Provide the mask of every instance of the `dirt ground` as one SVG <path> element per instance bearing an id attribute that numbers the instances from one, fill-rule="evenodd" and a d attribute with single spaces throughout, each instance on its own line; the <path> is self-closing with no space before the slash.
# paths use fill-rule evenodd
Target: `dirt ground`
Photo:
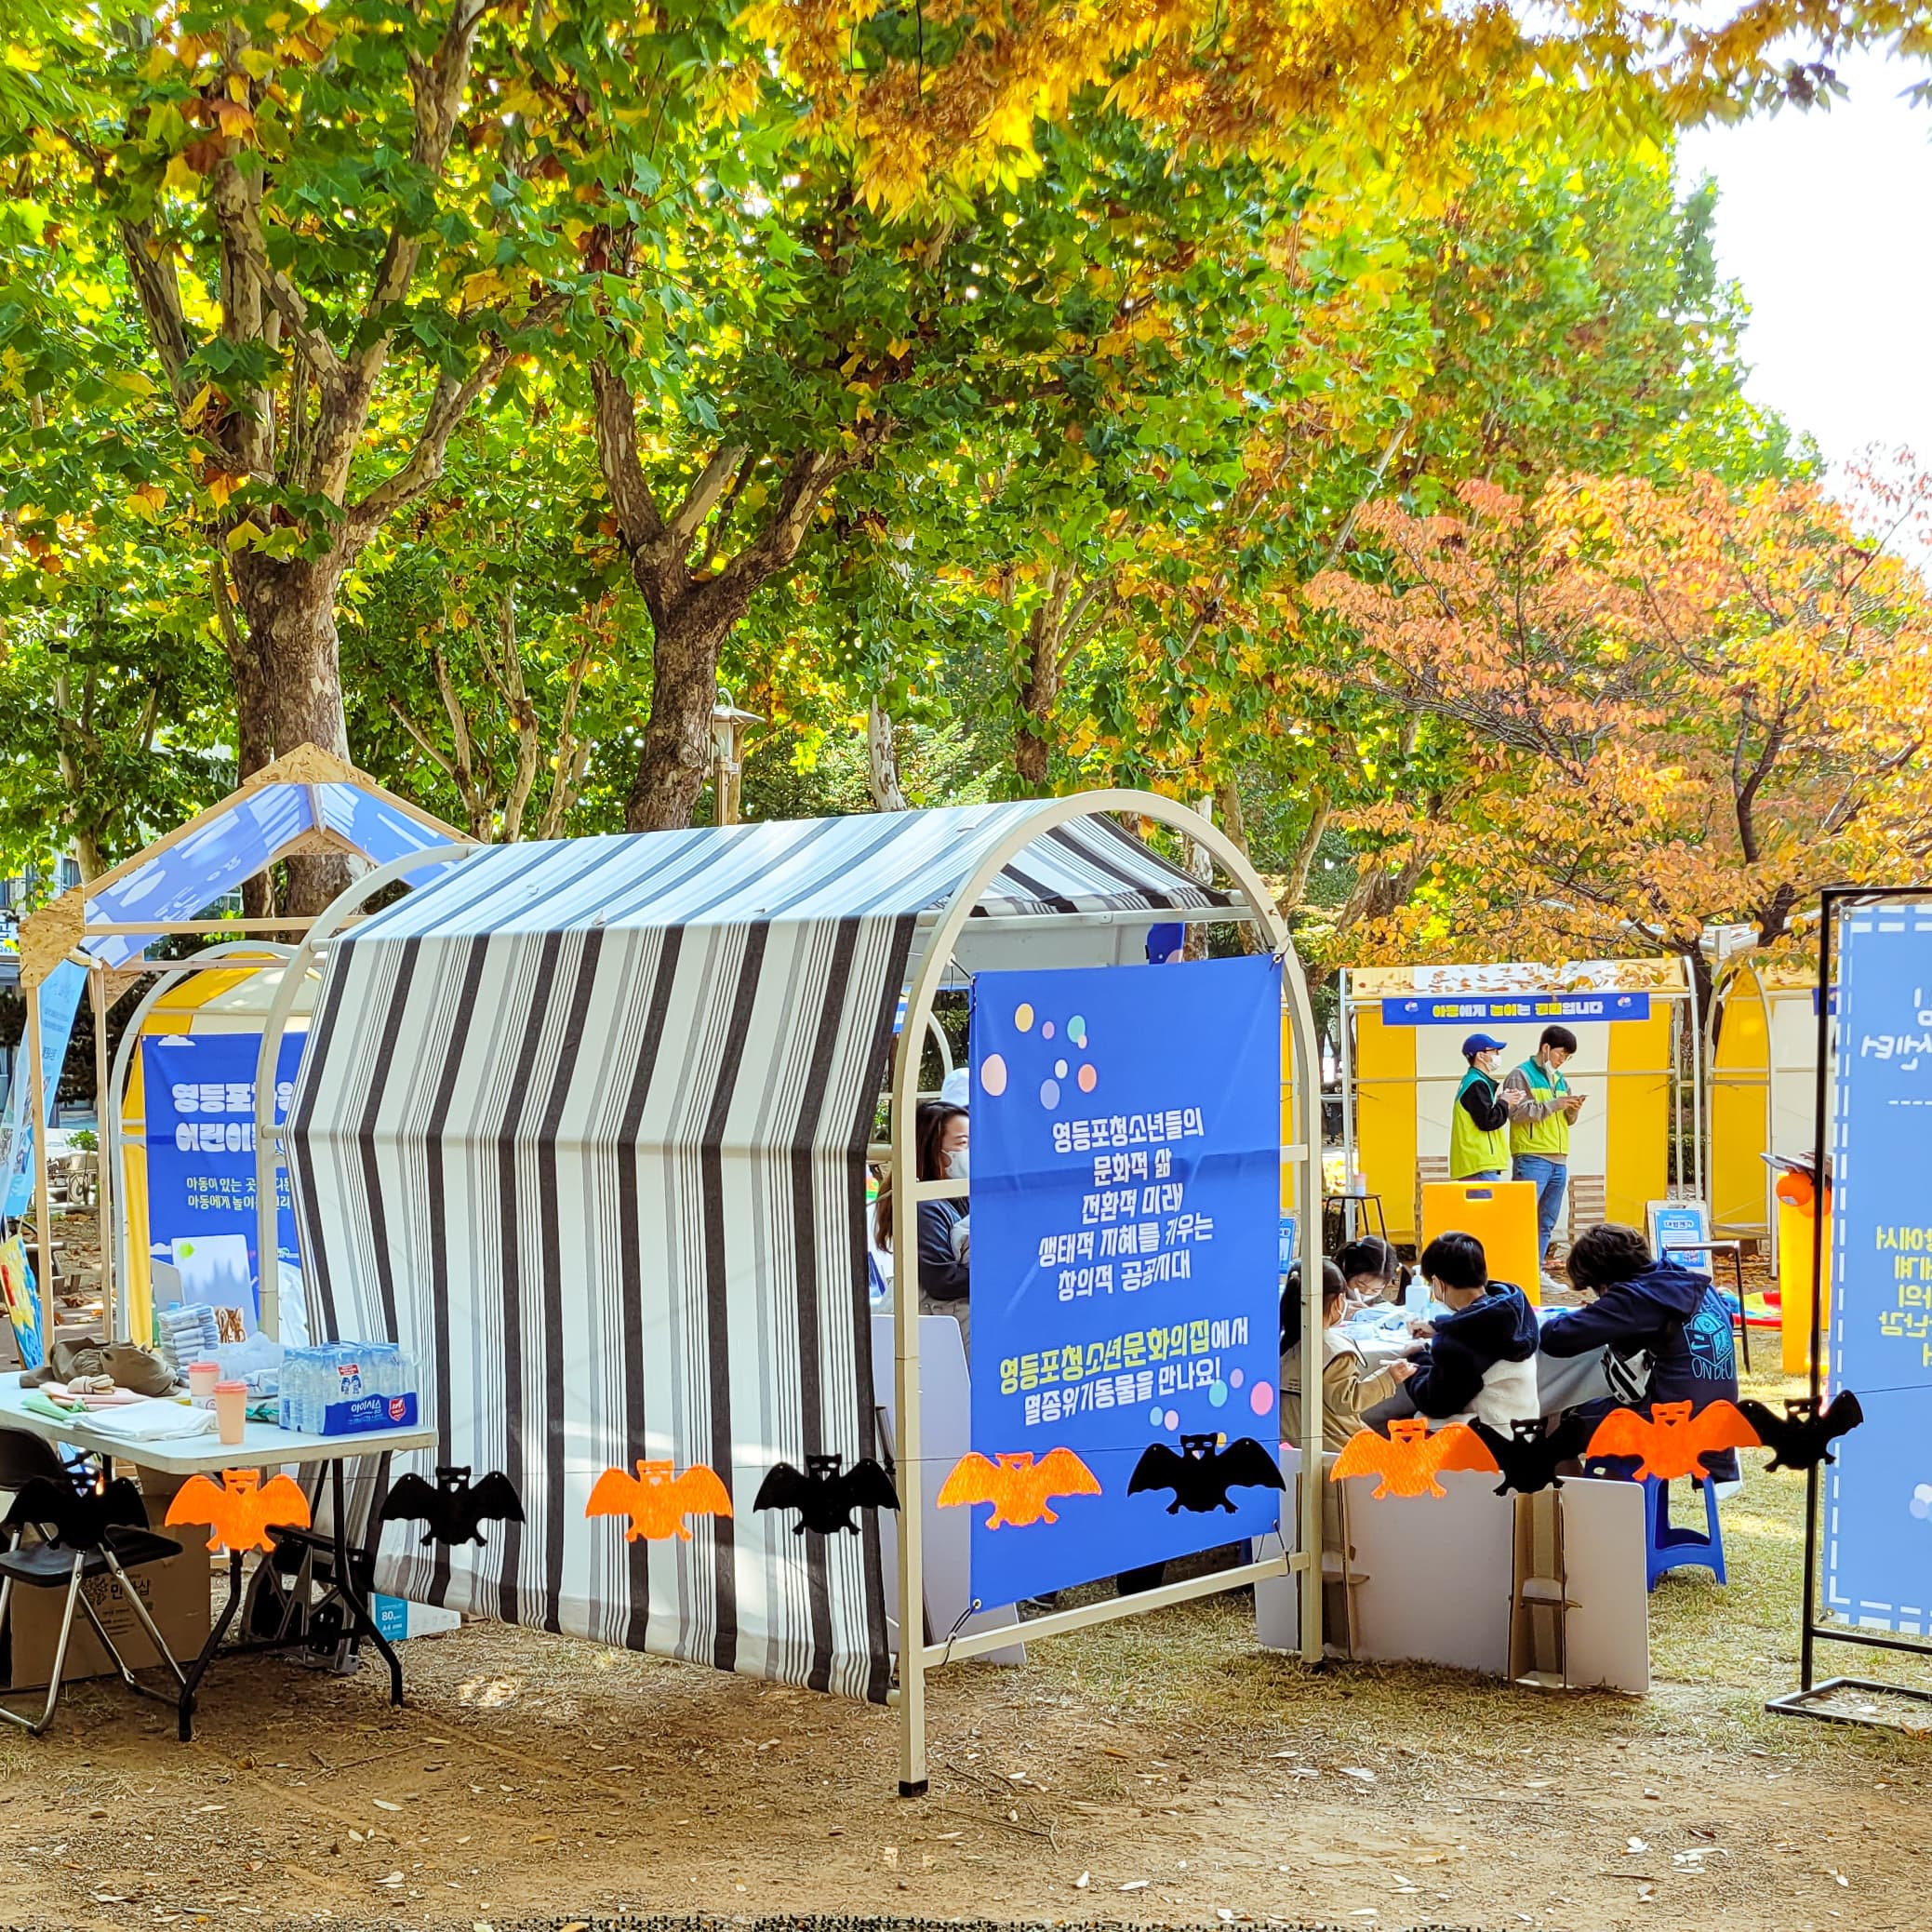
<path id="1" fill-rule="evenodd" d="M 339 1680 L 278 1661 L 239 1660 L 211 1676 L 194 1744 L 179 1745 L 165 1716 L 101 1684 L 77 1687 L 48 1739 L 0 1738 L 0 1914 L 17 1926 L 116 1927 L 177 1925 L 508 1926 L 526 1915 L 687 1910 L 1401 1926 L 1801 1928 L 1924 1926 L 1932 1872 L 1932 1740 L 1761 1715 L 1760 1694 L 1791 1683 L 1790 1652 L 1699 1576 L 1665 1580 L 1659 1625 L 1725 1627 L 1731 1682 L 1673 1681 L 1666 1633 L 1651 1699 L 1542 1696 L 1438 1671 L 1345 1666 L 1316 1673 L 1253 1648 L 1248 1604 L 1234 1596 L 1038 1646 L 1025 1669 L 966 1666 L 933 1681 L 931 1795 L 897 1800 L 893 1713 L 491 1624 L 406 1645 L 410 1704 L 391 1712 L 374 1672 Z M 1746 1532 L 1732 1602 L 1756 1583 Z"/>

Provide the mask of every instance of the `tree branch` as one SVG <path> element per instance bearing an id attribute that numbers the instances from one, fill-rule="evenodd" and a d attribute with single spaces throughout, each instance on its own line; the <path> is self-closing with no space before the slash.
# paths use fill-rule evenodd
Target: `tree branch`
<path id="1" fill-rule="evenodd" d="M 693 484 L 669 525 L 669 545 L 681 561 L 695 540 L 697 532 L 723 493 L 733 473 L 749 451 L 745 445 L 726 444 L 714 453 Z"/>
<path id="2" fill-rule="evenodd" d="M 258 285 L 326 388 L 340 387 L 347 375 L 347 368 L 327 338 L 310 323 L 307 301 L 294 285 L 270 263 L 255 198 L 233 158 L 219 160 L 210 178 L 212 211 L 225 246 Z"/>
<path id="3" fill-rule="evenodd" d="M 415 113 L 410 154 L 411 163 L 430 176 L 439 175 L 448 155 L 470 73 L 475 39 L 492 0 L 456 0 L 441 43 L 428 64 L 412 56 L 409 65 Z M 407 291 L 420 256 L 421 237 L 406 233 L 404 214 L 397 212 L 362 318 L 366 331 Z M 373 384 L 386 356 L 391 332 L 379 325 L 355 360 L 355 378 L 364 387 Z"/>
<path id="4" fill-rule="evenodd" d="M 625 547 L 633 553 L 661 541 L 666 530 L 663 519 L 645 476 L 637 442 L 634 402 L 627 384 L 601 355 L 593 360 L 591 371 L 595 406 L 594 421 L 600 463 Z"/>

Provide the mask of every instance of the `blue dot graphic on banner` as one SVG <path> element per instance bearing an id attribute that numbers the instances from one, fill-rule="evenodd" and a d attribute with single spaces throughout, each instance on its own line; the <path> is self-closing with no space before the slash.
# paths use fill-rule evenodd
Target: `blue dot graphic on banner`
<path id="1" fill-rule="evenodd" d="M 1932 902 L 1893 901 L 1845 910 L 1839 928 L 1837 1069 L 1832 1125 L 1830 1386 L 1858 1394 L 1865 1423 L 1835 1445 L 1836 1461 L 1826 1470 L 1825 1604 L 1845 1621 L 1917 1636 L 1932 1633 Z"/>
<path id="2" fill-rule="evenodd" d="M 1278 1453 L 1281 968 L 1267 958 L 976 977 L 971 1028 L 971 1446 L 1023 1500 L 973 1505 L 971 1587 L 986 1605 L 1004 1604 L 1275 1530 L 1281 1493 L 1260 1487 L 1231 1490 L 1232 1511 L 1177 1512 L 1171 1491 L 1127 1492 L 1136 1463 L 1153 1443 L 1179 1449 L 1182 1435 L 1256 1440 Z"/>

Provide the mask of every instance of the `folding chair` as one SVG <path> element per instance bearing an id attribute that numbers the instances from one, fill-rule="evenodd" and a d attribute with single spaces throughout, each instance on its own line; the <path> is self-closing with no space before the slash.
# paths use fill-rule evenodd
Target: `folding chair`
<path id="1" fill-rule="evenodd" d="M 111 1527 L 94 1544 L 70 1546 L 52 1538 L 42 1525 L 39 1541 L 29 1544 L 24 1527 L 17 1530 L 10 1548 L 0 1553 L 0 1635 L 5 1633 L 16 1587 L 67 1591 L 44 1708 L 36 1719 L 0 1703 L 0 1717 L 39 1737 L 50 1726 L 60 1698 L 64 1667 L 77 1610 L 85 1614 L 103 1649 L 126 1685 L 138 1694 L 175 1707 L 185 1677 L 127 1572 L 180 1553 L 180 1543 L 144 1529 Z M 121 1588 L 132 1611 L 176 1682 L 174 1694 L 142 1686 L 113 1641 L 83 1587 L 89 1579 L 111 1575 Z M 0 1429 L 0 1489 L 16 1492 L 36 1477 L 70 1486 L 75 1478 L 49 1444 L 23 1431 Z"/>

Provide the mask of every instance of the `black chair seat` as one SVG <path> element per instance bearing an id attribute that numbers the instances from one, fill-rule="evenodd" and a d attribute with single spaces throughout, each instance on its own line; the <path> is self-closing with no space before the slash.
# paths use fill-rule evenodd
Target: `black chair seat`
<path id="1" fill-rule="evenodd" d="M 28 1587 L 66 1587 L 72 1579 L 76 1552 L 83 1555 L 83 1577 L 91 1578 L 107 1574 L 109 1566 L 101 1551 L 79 1552 L 62 1546 L 36 1543 L 9 1552 L 0 1552 L 0 1574 Z M 173 1539 L 151 1532 L 118 1527 L 109 1534 L 114 1556 L 125 1566 L 139 1566 L 180 1553 L 181 1546 Z"/>

